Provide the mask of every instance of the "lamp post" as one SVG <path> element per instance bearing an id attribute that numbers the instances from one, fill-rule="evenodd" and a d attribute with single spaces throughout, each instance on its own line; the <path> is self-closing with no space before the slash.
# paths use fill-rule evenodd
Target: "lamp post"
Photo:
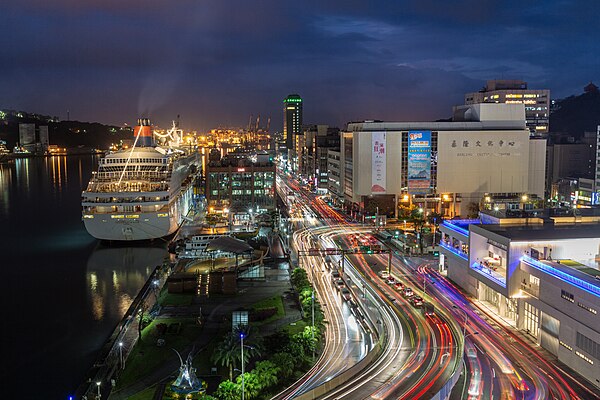
<path id="1" fill-rule="evenodd" d="M 312 349 L 313 347 L 312 357 L 314 362 L 315 354 L 315 345 L 314 341 L 315 337 L 314 338 L 315 330 L 314 310 L 315 295 L 314 297 L 314 288 L 313 288 L 311 296 L 312 320 Z"/>
<path id="2" fill-rule="evenodd" d="M 451 306 L 455 309 L 460 311 L 464 313 L 465 317 L 464 325 L 463 326 L 462 330 L 463 338 L 463 342 L 465 337 L 465 332 L 468 319 L 468 315 L 467 312 L 455 305 Z"/>
<path id="3" fill-rule="evenodd" d="M 101 383 L 99 380 L 97 383 L 96 381 L 97 389 L 97 399 L 100 400 L 101 398 L 101 393 L 100 389 Z"/>
<path id="4" fill-rule="evenodd" d="M 119 342 L 119 354 L 121 369 L 124 369 L 123 354 L 122 355 L 123 342 Z"/>
<path id="5" fill-rule="evenodd" d="M 242 400 L 246 399 L 245 398 L 245 383 L 244 378 L 245 380 L 244 373 L 244 333 L 240 333 L 241 343 L 241 364 L 242 384 Z"/>

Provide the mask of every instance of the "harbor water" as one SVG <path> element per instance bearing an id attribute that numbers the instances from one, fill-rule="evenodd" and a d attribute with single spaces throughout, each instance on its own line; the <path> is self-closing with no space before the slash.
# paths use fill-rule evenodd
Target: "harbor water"
<path id="1" fill-rule="evenodd" d="M 3 359 L 0 368 L 0 393 L 2 398 L 37 399 L 69 399 L 95 360 L 96 354 L 121 318 L 155 266 L 161 264 L 167 253 L 165 241 L 131 247 L 109 247 L 101 244 L 87 233 L 81 220 L 81 191 L 85 188 L 97 161 L 97 156 L 53 156 L 55 157 L 20 159 L 0 164 L 0 268 L 3 276 L 0 281 Z"/>

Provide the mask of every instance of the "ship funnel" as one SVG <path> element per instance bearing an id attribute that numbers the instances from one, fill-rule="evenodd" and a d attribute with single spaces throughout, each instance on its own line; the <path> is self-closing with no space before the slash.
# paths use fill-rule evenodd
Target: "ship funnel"
<path id="1" fill-rule="evenodd" d="M 139 136 L 137 140 L 137 146 L 144 147 L 151 147 L 155 146 L 153 135 L 153 128 L 151 122 L 149 118 L 138 118 L 138 124 L 134 130 L 134 139 Z"/>

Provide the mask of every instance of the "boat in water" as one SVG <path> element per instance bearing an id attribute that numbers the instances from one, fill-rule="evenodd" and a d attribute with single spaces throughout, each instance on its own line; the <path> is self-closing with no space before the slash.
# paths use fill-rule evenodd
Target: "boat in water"
<path id="1" fill-rule="evenodd" d="M 82 218 L 89 234 L 98 239 L 109 241 L 125 241 L 148 240 L 169 236 L 175 232 L 193 208 L 195 183 L 201 172 L 198 150 L 188 145 L 184 145 L 182 132 L 175 124 L 166 134 L 160 135 L 154 132 L 149 119 L 139 119 L 134 131 L 134 142 L 132 148 L 114 151 L 99 159 L 98 171 L 94 171 L 86 189 L 82 194 Z"/>

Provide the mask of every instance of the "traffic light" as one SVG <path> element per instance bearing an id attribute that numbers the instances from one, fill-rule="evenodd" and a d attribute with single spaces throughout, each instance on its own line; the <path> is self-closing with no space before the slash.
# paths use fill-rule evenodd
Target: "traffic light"
<path id="1" fill-rule="evenodd" d="M 439 257 L 439 252 L 438 250 L 434 250 L 433 252 L 433 256 L 435 257 Z"/>

